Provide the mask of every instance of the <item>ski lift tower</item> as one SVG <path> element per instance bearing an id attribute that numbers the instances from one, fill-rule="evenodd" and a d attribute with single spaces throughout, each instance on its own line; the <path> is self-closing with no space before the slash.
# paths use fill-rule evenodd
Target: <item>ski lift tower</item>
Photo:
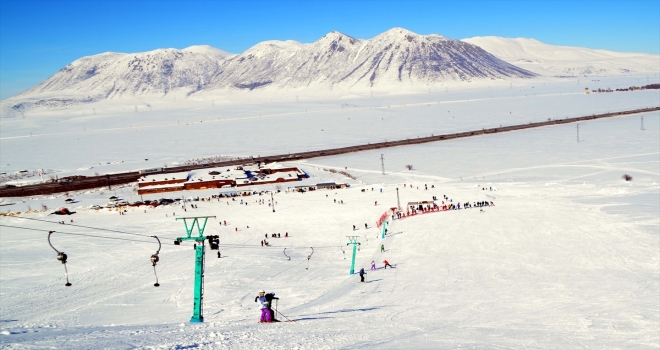
<path id="1" fill-rule="evenodd" d="M 351 275 L 354 274 L 356 254 L 357 252 L 357 248 L 360 244 L 357 240 L 359 236 L 347 236 L 349 240 L 349 244 L 348 242 L 347 245 L 353 245 L 353 250 L 351 267 L 350 272 Z"/>
<path id="2" fill-rule="evenodd" d="M 211 250 L 219 250 L 219 238 L 217 235 L 213 236 L 204 236 L 203 234 L 208 218 L 215 218 L 215 216 L 200 216 L 198 217 L 186 217 L 176 218 L 176 220 L 183 220 L 186 231 L 186 237 L 178 237 L 173 244 L 178 245 L 184 241 L 194 241 L 200 243 L 195 246 L 196 255 L 195 262 L 195 279 L 194 296 L 193 315 L 190 322 L 203 322 L 203 285 L 204 269 L 205 241 L 208 238 Z M 196 225 L 198 236 L 194 237 L 192 235 Z"/>

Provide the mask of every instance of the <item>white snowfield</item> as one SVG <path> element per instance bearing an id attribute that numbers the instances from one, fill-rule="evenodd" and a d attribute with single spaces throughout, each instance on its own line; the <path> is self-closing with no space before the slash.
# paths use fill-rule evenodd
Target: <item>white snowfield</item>
<path id="1" fill-rule="evenodd" d="M 656 55 L 640 53 L 625 53 L 576 47 L 550 45 L 531 38 L 506 38 L 490 36 L 463 39 L 463 41 L 480 47 L 497 57 L 511 64 L 542 75 L 551 76 L 597 76 L 627 74 L 639 74 L 643 72 L 658 73 L 660 69 L 660 56 Z"/>
<path id="2" fill-rule="evenodd" d="M 198 209 L 176 205 L 152 208 L 130 207 L 124 215 L 112 209 L 92 210 L 91 205 L 104 205 L 112 195 L 129 202 L 140 200 L 133 185 L 46 196 L 1 199 L 1 212 L 48 208 L 47 212 L 0 218 L 0 348 L 46 348 L 79 349 L 447 349 L 466 348 L 657 349 L 660 345 L 660 112 L 579 123 L 572 124 L 285 163 L 308 172 L 312 178 L 283 185 L 311 185 L 324 182 L 351 183 L 350 189 L 275 194 L 275 213 L 267 195 L 194 202 Z M 9 174 L 19 170 L 54 169 L 58 176 L 150 169 L 201 157 L 266 155 L 460 131 L 653 106 L 660 100 L 658 90 L 584 95 L 584 88 L 624 87 L 658 83 L 657 75 L 625 77 L 498 84 L 400 94 L 299 95 L 282 92 L 214 101 L 171 101 L 134 110 L 130 102 L 98 102 L 94 111 L 77 106 L 0 119 L 0 171 Z M 204 296 L 204 324 L 189 323 L 193 305 L 194 253 L 191 243 L 171 244 L 186 233 L 176 217 L 187 216 L 213 215 L 204 234 L 220 236 L 222 259 L 207 249 Z M 384 241 L 375 225 L 382 213 L 397 205 L 397 187 L 401 204 L 446 196 L 456 203 L 492 201 L 496 206 L 424 214 L 391 222 Z M 260 312 L 254 298 L 260 289 L 276 293 L 278 312 L 296 322 L 258 324 Z M 349 274 L 351 248 L 346 245 L 351 234 L 359 237 L 356 269 L 366 268 L 368 284 Z M 233 189 L 143 195 L 143 199 L 204 197 Z M 46 240 L 51 229 L 53 246 L 67 254 L 71 287 L 65 287 L 64 269 Z M 163 241 L 157 270 L 160 287 L 153 287 L 156 279 L 149 257 L 159 248 L 153 234 Z M 78 213 L 70 216 L 46 215 L 63 206 Z M 385 258 L 396 268 L 382 269 Z M 271 247 L 260 246 L 265 234 Z M 358 180 L 332 172 L 345 171 Z M 386 175 L 380 172 L 383 153 Z M 379 270 L 369 271 L 373 259 Z M 69 196 L 79 202 L 64 203 Z"/>
<path id="3" fill-rule="evenodd" d="M 239 96 L 226 96 L 213 102 L 200 100 L 170 101 L 141 100 L 105 101 L 91 105 L 38 111 L 13 118 L 0 118 L 0 171 L 9 174 L 21 170 L 53 169 L 59 171 L 44 176 L 93 175 L 184 164 L 186 160 L 224 155 L 244 157 L 275 154 L 348 146 L 364 143 L 411 138 L 525 123 L 658 106 L 658 90 L 606 93 L 584 95 L 584 89 L 612 89 L 658 83 L 660 77 L 643 75 L 592 79 L 549 79 L 545 81 L 493 82 L 488 85 L 425 89 L 396 95 L 386 92 L 339 94 L 307 92 L 296 94 L 286 91 L 271 94 L 247 92 Z"/>

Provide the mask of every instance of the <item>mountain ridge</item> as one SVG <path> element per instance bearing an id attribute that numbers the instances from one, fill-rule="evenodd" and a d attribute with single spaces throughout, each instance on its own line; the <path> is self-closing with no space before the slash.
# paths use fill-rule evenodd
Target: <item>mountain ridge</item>
<path id="1" fill-rule="evenodd" d="M 556 76 L 572 76 L 611 75 L 647 72 L 656 72 L 660 70 L 660 56 L 656 55 L 640 53 L 624 53 L 605 50 L 568 46 L 552 45 L 530 38 L 506 38 L 491 36 L 484 36 L 464 39 L 462 41 L 479 46 L 501 59 L 509 63 L 541 75 Z"/>
<path id="2" fill-rule="evenodd" d="M 229 94 L 239 91 L 279 91 L 309 89 L 328 91 L 335 89 L 374 89 L 397 91 L 401 88 L 409 88 L 486 80 L 528 79 L 541 75 L 558 76 L 593 74 L 624 74 L 636 71 L 638 65 L 647 70 L 657 56 L 641 57 L 637 54 L 619 54 L 606 51 L 548 45 L 534 39 L 513 39 L 494 37 L 479 37 L 456 40 L 437 34 L 421 35 L 406 29 L 396 27 L 379 34 L 370 39 L 359 39 L 334 30 L 311 43 L 302 43 L 292 40 L 271 40 L 261 42 L 236 55 L 207 45 L 195 45 L 180 49 L 167 48 L 138 53 L 123 53 L 109 52 L 83 57 L 72 62 L 47 79 L 24 92 L 2 101 L 2 112 L 23 112 L 27 109 L 43 107 L 58 107 L 118 98 L 148 96 L 164 98 L 168 96 L 187 98 L 191 96 Z"/>

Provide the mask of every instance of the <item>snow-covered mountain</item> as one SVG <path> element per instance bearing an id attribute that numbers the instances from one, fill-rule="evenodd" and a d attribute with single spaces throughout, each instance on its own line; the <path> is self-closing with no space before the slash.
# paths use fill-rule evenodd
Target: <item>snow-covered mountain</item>
<path id="1" fill-rule="evenodd" d="M 223 51 L 207 46 L 193 46 L 182 50 L 172 49 L 160 49 L 143 53 L 133 54 L 107 53 L 81 58 L 71 63 L 49 78 L 21 95 L 34 95 L 39 94 L 50 95 L 69 94 L 76 95 L 80 94 L 106 98 L 124 95 L 147 94 L 166 94 L 172 90 L 183 88 L 194 91 L 201 89 L 222 71 L 220 67 L 226 58 L 233 56 Z"/>
<path id="2" fill-rule="evenodd" d="M 660 71 L 660 56 L 656 55 L 637 53 L 624 53 L 576 47 L 548 45 L 534 39 L 520 38 L 506 38 L 490 36 L 463 39 L 462 41 L 479 46 L 499 58 L 509 63 L 541 75 L 558 76 L 575 76 L 614 75 Z"/>
<path id="3" fill-rule="evenodd" d="M 531 78 L 536 74 L 507 63 L 472 44 L 435 35 L 420 35 L 401 28 L 393 28 L 369 40 L 361 40 L 333 31 L 313 43 L 305 44 L 294 41 L 268 41 L 260 43 L 235 56 L 208 46 L 196 46 L 183 49 L 162 49 L 136 54 L 105 53 L 76 60 L 43 82 L 23 93 L 4 101 L 5 108 L 9 103 L 14 111 L 37 106 L 59 106 L 119 97 L 183 95 L 188 96 L 202 91 L 272 89 L 283 90 L 304 89 L 312 87 L 328 90 L 337 87 L 377 88 L 395 91 L 399 87 L 484 79 Z"/>
<path id="4" fill-rule="evenodd" d="M 312 44 L 303 44 L 293 41 L 270 41 L 261 43 L 226 61 L 222 72 L 211 85 L 216 88 L 253 88 L 271 84 L 279 88 L 296 89 L 315 85 L 329 87 L 338 85 L 364 87 L 396 88 L 402 85 L 424 84 L 478 79 L 528 78 L 534 74 L 504 62 L 480 48 L 470 44 L 436 35 L 420 35 L 401 28 L 394 28 L 369 40 L 361 40 L 333 31 Z"/>

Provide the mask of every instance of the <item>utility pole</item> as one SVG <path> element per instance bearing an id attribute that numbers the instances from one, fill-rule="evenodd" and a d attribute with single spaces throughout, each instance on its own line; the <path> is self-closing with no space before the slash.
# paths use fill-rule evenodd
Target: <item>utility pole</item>
<path id="1" fill-rule="evenodd" d="M 385 175 L 384 164 L 384 160 L 383 156 L 385 155 L 381 154 L 381 162 L 382 170 L 382 174 Z"/>
<path id="2" fill-rule="evenodd" d="M 579 135 L 579 124 L 576 125 L 577 129 L 577 140 L 578 144 L 580 142 Z"/>
<path id="3" fill-rule="evenodd" d="M 399 195 L 399 190 L 397 186 L 396 190 L 397 196 L 397 206 L 400 211 L 401 209 Z"/>
<path id="4" fill-rule="evenodd" d="M 273 211 L 274 213 L 275 211 L 275 203 L 273 197 L 273 191 L 271 191 L 271 203 Z"/>
<path id="5" fill-rule="evenodd" d="M 208 218 L 215 218 L 215 216 L 202 216 L 198 217 L 188 217 L 176 218 L 176 220 L 183 220 L 186 231 L 186 237 L 178 237 L 173 243 L 178 246 L 183 241 L 192 241 L 196 242 L 195 249 L 196 253 L 195 264 L 195 278 L 193 311 L 193 315 L 190 322 L 203 322 L 203 285 L 204 269 L 205 247 L 205 240 L 209 240 L 211 250 L 219 250 L 219 236 L 204 236 L 203 234 Z M 192 232 L 197 224 L 198 237 L 192 237 Z M 189 227 L 188 220 L 192 220 Z M 198 219 L 203 219 L 202 224 Z"/>
<path id="6" fill-rule="evenodd" d="M 361 244 L 357 241 L 358 237 L 359 236 L 347 236 L 349 240 L 349 244 L 348 242 L 347 245 L 353 245 L 353 250 L 351 267 L 350 272 L 351 275 L 355 273 L 355 262 L 357 250 L 357 247 Z"/>
<path id="7" fill-rule="evenodd" d="M 645 130 L 644 125 L 644 118 L 645 117 L 641 116 L 641 130 Z"/>

